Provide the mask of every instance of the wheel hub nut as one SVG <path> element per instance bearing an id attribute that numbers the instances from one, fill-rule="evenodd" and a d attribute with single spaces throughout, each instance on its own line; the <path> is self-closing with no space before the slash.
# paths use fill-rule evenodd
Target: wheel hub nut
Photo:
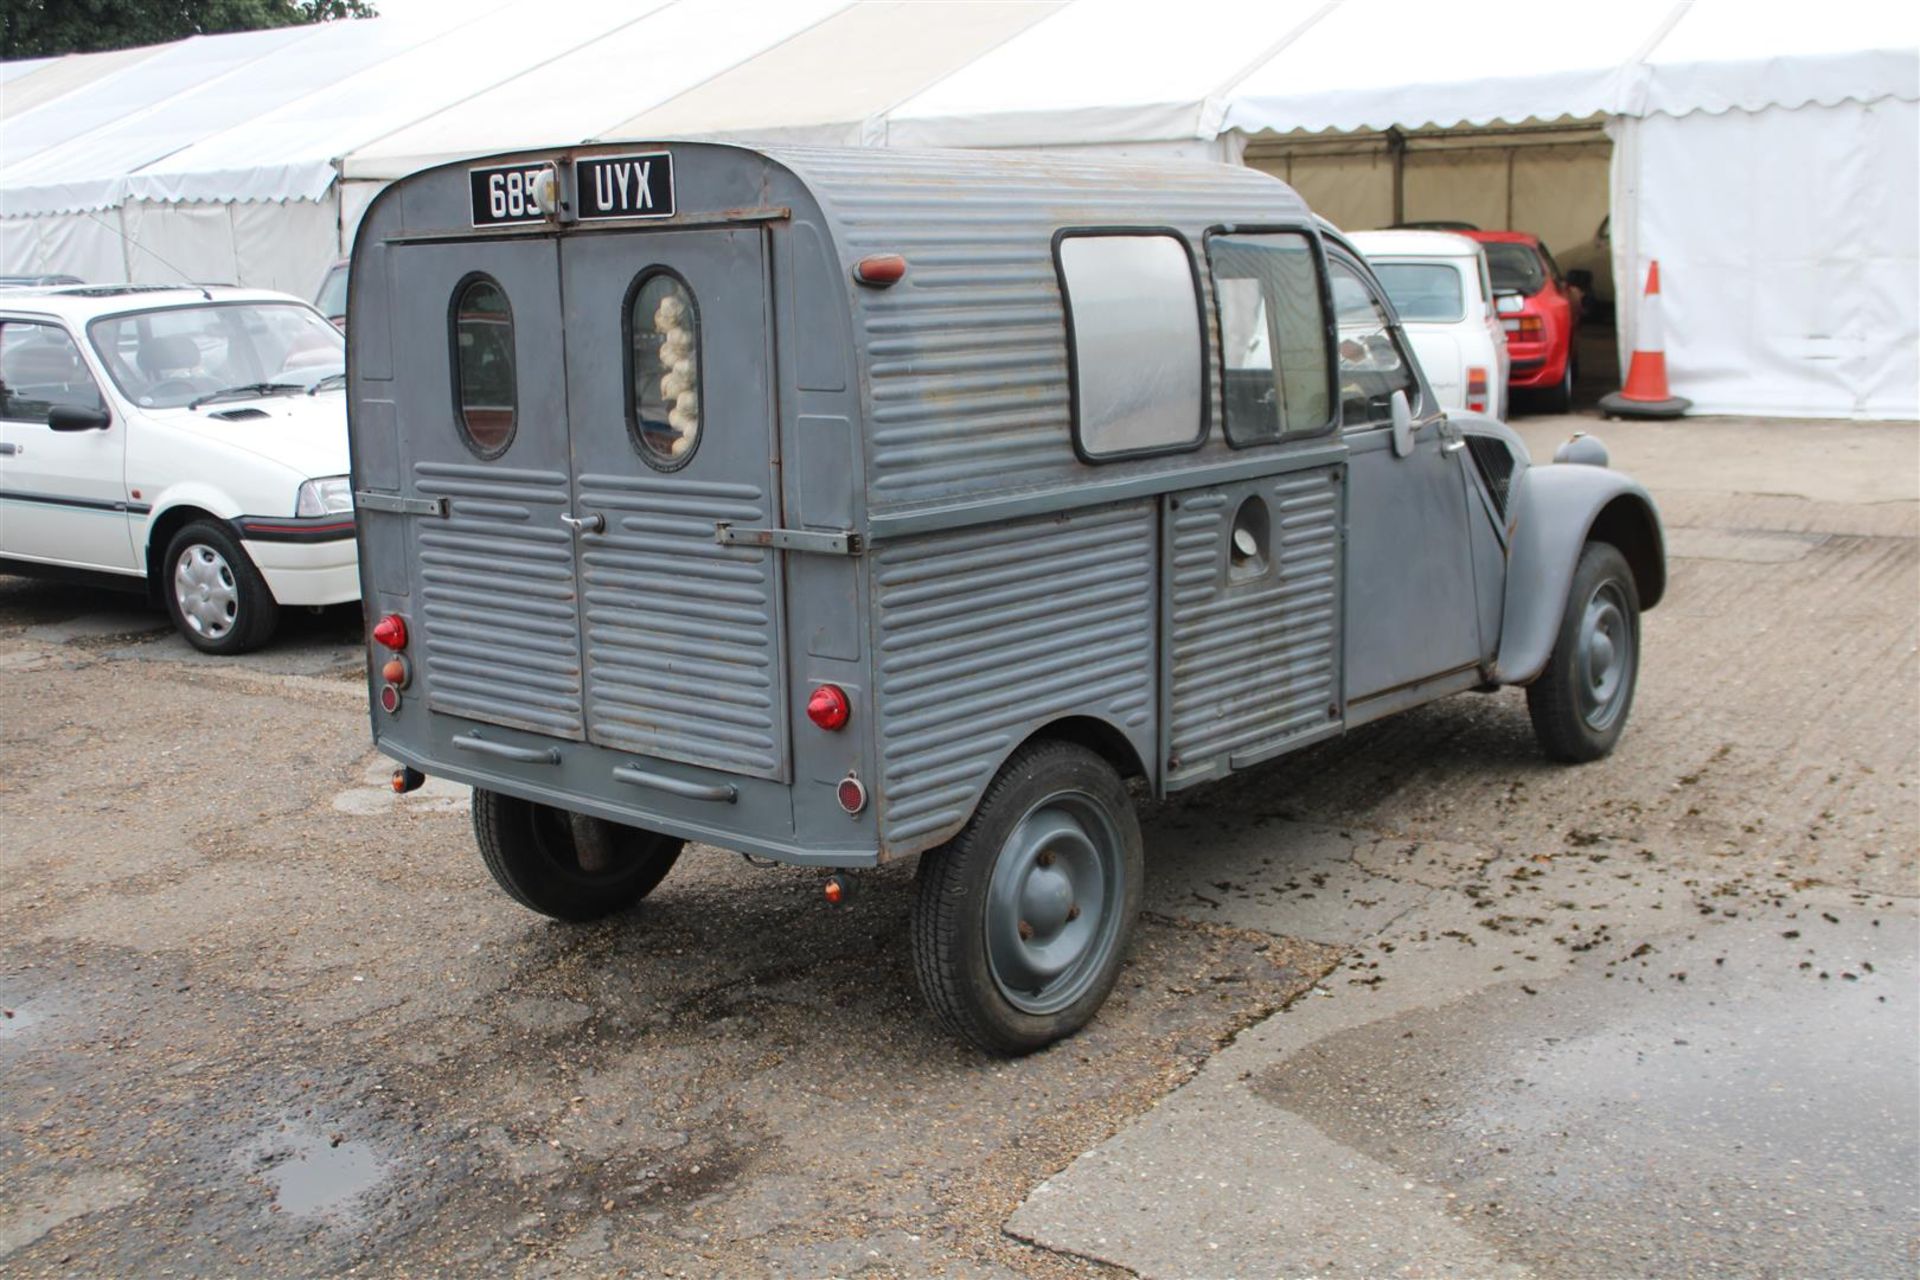
<path id="1" fill-rule="evenodd" d="M 1034 929 L 1031 923 L 1023 919 L 1018 922 L 1018 932 L 1022 941 L 1027 941 L 1031 940 L 1034 934 Z"/>
<path id="2" fill-rule="evenodd" d="M 1069 922 L 1077 919 L 1081 913 L 1079 907 L 1076 902 L 1070 906 L 1066 917 Z"/>

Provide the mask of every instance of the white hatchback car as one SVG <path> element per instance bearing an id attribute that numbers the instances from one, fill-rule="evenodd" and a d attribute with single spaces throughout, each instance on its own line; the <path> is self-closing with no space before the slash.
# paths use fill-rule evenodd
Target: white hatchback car
<path id="1" fill-rule="evenodd" d="M 1466 237 L 1445 232 L 1414 230 L 1351 232 L 1348 239 L 1365 255 L 1398 314 L 1417 358 L 1442 406 L 1486 413 L 1503 420 L 1507 417 L 1509 362 L 1505 333 L 1496 308 L 1482 245 Z"/>
<path id="2" fill-rule="evenodd" d="M 272 635 L 280 606 L 320 606 L 356 600 L 359 590 L 345 413 L 343 338 L 313 306 L 286 294 L 237 288 L 103 285 L 0 294 L 0 571 L 144 583 L 189 642 L 207 653 L 230 654 L 256 647 Z"/>

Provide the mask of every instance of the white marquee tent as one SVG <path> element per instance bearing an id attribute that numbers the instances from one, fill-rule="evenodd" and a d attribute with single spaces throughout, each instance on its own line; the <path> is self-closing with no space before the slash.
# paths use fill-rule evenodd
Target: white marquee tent
<path id="1" fill-rule="evenodd" d="M 0 272 L 67 270 L 93 279 L 223 278 L 307 292 L 382 184 L 424 165 L 528 144 L 699 136 L 890 146 L 1097 148 L 1258 165 L 1288 178 L 1337 223 L 1358 227 L 1406 216 L 1461 216 L 1534 230 L 1563 250 L 1609 213 L 1624 348 L 1635 333 L 1634 283 L 1660 260 L 1671 374 L 1699 412 L 1920 417 L 1920 7 L 1888 0 L 1833 0 L 1814 21 L 1790 0 L 1624 0 L 1517 12 L 1492 0 L 1188 0 L 1003 0 L 475 0 L 449 19 L 380 20 L 188 40 L 164 47 L 0 65 Z"/>

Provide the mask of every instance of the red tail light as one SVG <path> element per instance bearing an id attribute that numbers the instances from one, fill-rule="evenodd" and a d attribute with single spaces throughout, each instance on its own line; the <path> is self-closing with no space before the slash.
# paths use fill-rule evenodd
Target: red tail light
<path id="1" fill-rule="evenodd" d="M 1483 367 L 1469 367 L 1467 374 L 1467 388 L 1466 405 L 1469 410 L 1477 412 L 1488 412 L 1489 372 Z"/>
<path id="2" fill-rule="evenodd" d="M 1509 335 L 1521 341 L 1539 341 L 1545 338 L 1545 324 L 1540 316 L 1524 315 L 1516 318 L 1509 318 L 1503 321 L 1503 325 Z"/>
<path id="3" fill-rule="evenodd" d="M 863 258 L 856 263 L 853 272 L 856 282 L 868 287 L 883 288 L 893 285 L 903 278 L 908 270 L 906 260 L 898 254 L 874 254 Z"/>
<path id="4" fill-rule="evenodd" d="M 408 641 L 407 627 L 403 619 L 398 615 L 391 614 L 382 618 L 373 628 L 372 636 L 375 641 L 386 647 L 397 651 L 405 648 Z"/>
<path id="5" fill-rule="evenodd" d="M 807 705 L 807 714 L 810 720 L 823 730 L 837 731 L 847 723 L 850 716 L 850 704 L 843 690 L 833 684 L 823 684 L 815 689 L 810 696 Z"/>

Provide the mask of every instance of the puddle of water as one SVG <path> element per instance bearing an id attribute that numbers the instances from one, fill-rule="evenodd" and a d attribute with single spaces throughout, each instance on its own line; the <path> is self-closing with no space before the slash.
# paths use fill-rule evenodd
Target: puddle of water
<path id="1" fill-rule="evenodd" d="M 302 1217 L 335 1216 L 381 1183 L 387 1175 L 385 1161 L 365 1142 L 341 1141 L 336 1146 L 331 1138 L 303 1129 L 292 1129 L 272 1137 L 258 1158 L 262 1175 L 272 1188 L 274 1199 L 285 1212 Z"/>
<path id="2" fill-rule="evenodd" d="M 36 1009 L 31 1003 L 17 1002 L 0 992 L 0 1037 L 5 1037 L 28 1029 L 47 1017 L 45 1009 Z"/>

